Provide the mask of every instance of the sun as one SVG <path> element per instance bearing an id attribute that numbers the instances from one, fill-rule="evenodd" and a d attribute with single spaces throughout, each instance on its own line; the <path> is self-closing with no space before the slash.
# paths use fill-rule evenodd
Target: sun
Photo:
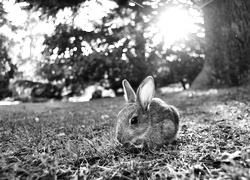
<path id="1" fill-rule="evenodd" d="M 195 24 L 195 19 L 189 15 L 188 11 L 180 8 L 170 8 L 165 12 L 161 14 L 159 20 L 157 24 L 157 26 L 159 30 L 158 36 L 161 35 L 164 39 L 165 44 L 169 46 L 170 45 L 172 45 L 175 41 L 185 37 L 190 32 L 195 32 L 197 28 Z M 155 38 L 158 39 L 160 38 Z"/>

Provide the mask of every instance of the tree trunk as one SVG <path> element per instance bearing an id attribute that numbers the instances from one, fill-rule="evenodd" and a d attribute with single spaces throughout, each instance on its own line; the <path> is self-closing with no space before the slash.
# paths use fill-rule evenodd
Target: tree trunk
<path id="1" fill-rule="evenodd" d="M 196 89 L 210 88 L 216 86 L 237 86 L 249 82 L 250 66 L 250 0 L 213 0 L 212 2 L 205 6 L 203 10 L 204 16 L 204 21 L 206 37 L 205 38 L 206 42 L 205 61 L 202 71 L 196 78 L 191 87 L 191 88 Z"/>

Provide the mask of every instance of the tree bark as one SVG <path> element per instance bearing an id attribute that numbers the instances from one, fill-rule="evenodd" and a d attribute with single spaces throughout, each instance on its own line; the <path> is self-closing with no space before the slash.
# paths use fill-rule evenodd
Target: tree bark
<path id="1" fill-rule="evenodd" d="M 250 66 L 250 0 L 214 0 L 203 8 L 204 17 L 206 49 L 205 52 L 205 62 L 202 70 L 193 83 L 191 87 L 193 89 L 205 89 L 217 86 L 237 86 L 249 82 Z"/>

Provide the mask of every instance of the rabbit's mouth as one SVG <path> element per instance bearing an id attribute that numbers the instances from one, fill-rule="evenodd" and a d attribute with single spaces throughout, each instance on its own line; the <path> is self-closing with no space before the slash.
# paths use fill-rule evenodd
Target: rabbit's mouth
<path id="1" fill-rule="evenodd" d="M 124 144 L 123 143 L 123 147 L 127 150 L 128 150 L 128 152 L 137 154 L 138 153 L 150 150 L 149 145 L 144 142 L 140 144 L 135 144 L 128 142 Z"/>
<path id="2" fill-rule="evenodd" d="M 135 140 L 133 143 L 133 141 L 128 143 L 124 143 L 128 145 L 125 146 L 129 146 L 135 148 L 141 149 L 145 147 L 146 146 L 147 146 L 146 142 L 142 139 L 139 139 Z"/>
<path id="3" fill-rule="evenodd" d="M 137 139 L 133 141 L 135 142 L 131 143 L 135 146 L 139 146 L 137 147 L 142 146 L 143 146 L 144 142 L 145 143 L 143 139 Z"/>
<path id="4" fill-rule="evenodd" d="M 140 149 L 143 148 L 143 144 L 137 144 L 139 145 L 135 144 L 132 143 L 128 142 L 126 142 L 128 143 L 124 143 L 123 146 L 126 148 L 136 148 Z"/>
<path id="5" fill-rule="evenodd" d="M 144 146 L 144 144 L 140 144 L 138 145 L 134 145 L 135 148 L 142 149 Z"/>

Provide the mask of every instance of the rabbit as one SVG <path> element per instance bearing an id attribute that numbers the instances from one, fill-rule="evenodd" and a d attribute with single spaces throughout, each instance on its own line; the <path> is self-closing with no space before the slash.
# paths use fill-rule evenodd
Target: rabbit
<path id="1" fill-rule="evenodd" d="M 179 113 L 177 109 L 173 106 L 169 105 L 162 100 L 158 98 L 154 98 L 155 91 L 155 87 L 154 80 L 152 76 L 147 76 L 142 82 L 137 90 L 136 94 L 129 83 L 126 79 L 122 82 L 126 104 L 118 114 L 117 116 L 116 133 L 116 138 L 118 142 L 124 145 L 129 145 L 130 147 L 143 148 L 147 148 L 152 149 L 160 146 L 165 144 L 169 144 L 175 140 L 176 138 L 179 127 Z"/>

